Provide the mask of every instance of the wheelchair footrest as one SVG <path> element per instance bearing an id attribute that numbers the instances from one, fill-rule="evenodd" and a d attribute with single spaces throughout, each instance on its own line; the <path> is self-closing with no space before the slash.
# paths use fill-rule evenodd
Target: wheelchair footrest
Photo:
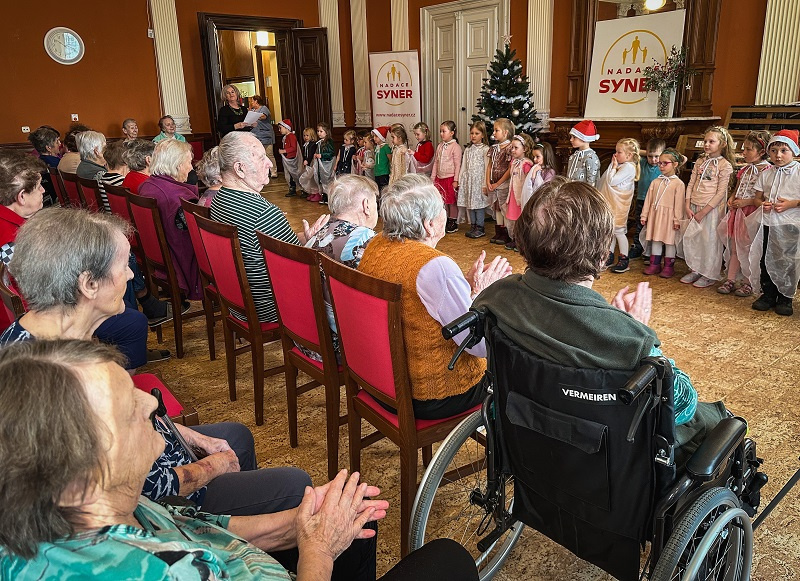
<path id="1" fill-rule="evenodd" d="M 509 519 L 509 521 L 505 527 L 499 525 L 490 533 L 480 540 L 477 544 L 478 550 L 483 553 L 489 550 L 494 542 L 496 542 L 504 533 L 518 522 L 516 519 Z"/>

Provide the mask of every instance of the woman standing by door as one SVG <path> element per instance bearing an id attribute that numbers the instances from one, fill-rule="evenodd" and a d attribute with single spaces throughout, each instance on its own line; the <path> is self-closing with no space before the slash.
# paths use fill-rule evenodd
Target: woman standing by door
<path id="1" fill-rule="evenodd" d="M 219 110 L 217 121 L 217 129 L 220 139 L 232 131 L 251 131 L 253 126 L 244 123 L 247 111 L 243 104 L 243 100 L 237 87 L 227 83 L 222 90 L 222 98 L 225 103 Z"/>

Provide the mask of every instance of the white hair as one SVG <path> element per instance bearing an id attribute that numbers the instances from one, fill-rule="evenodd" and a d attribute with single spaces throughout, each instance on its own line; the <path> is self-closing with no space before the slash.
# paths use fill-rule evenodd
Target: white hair
<path id="1" fill-rule="evenodd" d="M 352 210 L 355 210 L 362 200 L 368 197 L 377 197 L 378 193 L 378 188 L 376 182 L 364 176 L 354 175 L 344 175 L 335 179 L 329 193 L 329 209 L 334 217 Z"/>
<path id="2" fill-rule="evenodd" d="M 192 152 L 192 147 L 187 143 L 171 138 L 158 142 L 153 153 L 150 168 L 150 175 L 166 175 L 176 179 L 178 178 L 178 167 L 187 156 L 191 160 Z"/>
<path id="3" fill-rule="evenodd" d="M 251 147 L 254 142 L 260 144 L 257 138 L 248 132 L 238 132 L 234 131 L 225 135 L 220 142 L 218 148 L 219 165 L 221 174 L 225 174 L 233 171 L 234 164 L 238 162 L 242 163 L 249 167 L 252 167 Z"/>
<path id="4" fill-rule="evenodd" d="M 425 224 L 438 216 L 444 207 L 442 195 L 429 178 L 423 174 L 406 174 L 384 190 L 381 196 L 380 215 L 384 222 L 383 233 L 387 238 L 394 240 L 410 239 L 415 240 L 423 240 L 426 235 Z"/>
<path id="5" fill-rule="evenodd" d="M 199 179 L 207 186 L 213 186 L 222 182 L 220 168 L 218 146 L 215 147 L 205 152 L 204 156 L 197 165 L 196 170 Z"/>
<path id="6" fill-rule="evenodd" d="M 102 151 L 105 147 L 106 143 L 106 139 L 103 134 L 95 131 L 88 130 L 76 134 L 75 138 L 81 160 L 85 160 L 92 161 L 97 159 L 96 149 Z"/>

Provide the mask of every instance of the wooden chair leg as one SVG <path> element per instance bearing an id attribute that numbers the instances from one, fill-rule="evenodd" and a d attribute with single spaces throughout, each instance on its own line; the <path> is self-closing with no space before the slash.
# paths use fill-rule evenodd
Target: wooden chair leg
<path id="1" fill-rule="evenodd" d="M 214 306 L 210 296 L 204 293 L 203 302 L 203 306 L 205 314 L 207 335 L 210 359 L 212 361 L 216 359 L 216 352 L 214 330 L 215 317 L 214 312 Z"/>
<path id="2" fill-rule="evenodd" d="M 264 347 L 263 342 L 260 337 L 252 337 L 256 340 L 251 343 L 252 363 L 253 367 L 254 389 L 255 419 L 257 425 L 262 425 L 264 420 Z"/>
<path id="3" fill-rule="evenodd" d="M 328 477 L 330 481 L 335 477 L 338 471 L 338 464 L 340 413 L 340 390 L 338 385 L 333 385 L 333 381 L 329 380 L 324 384 L 326 404 L 327 455 L 328 457 Z"/>
<path id="4" fill-rule="evenodd" d="M 426 469 L 428 467 L 432 459 L 432 445 L 422 447 L 422 452 L 423 464 Z"/>
<path id="5" fill-rule="evenodd" d="M 155 327 L 156 332 L 156 336 L 158 344 L 163 344 L 163 334 L 162 325 L 159 325 Z"/>
<path id="6" fill-rule="evenodd" d="M 184 351 L 182 331 L 182 308 L 180 296 L 178 293 L 177 298 L 173 296 L 172 302 L 173 308 L 173 324 L 176 348 L 176 355 L 178 359 L 184 358 Z"/>
<path id="7" fill-rule="evenodd" d="M 235 346 L 233 330 L 228 326 L 227 322 L 223 319 L 223 335 L 225 344 L 226 358 L 226 365 L 228 378 L 229 394 L 230 401 L 236 401 L 237 397 L 236 390 L 236 361 Z"/>
<path id="8" fill-rule="evenodd" d="M 290 446 L 294 448 L 298 446 L 297 405 L 298 398 L 297 389 L 297 385 L 298 369 L 292 365 L 287 355 L 284 360 L 285 362 L 285 379 L 287 395 L 287 406 Z"/>
<path id="9" fill-rule="evenodd" d="M 348 405 L 348 423 L 349 445 L 350 467 L 350 473 L 360 471 L 361 432 L 361 418 L 357 411 L 350 405 Z"/>
<path id="10" fill-rule="evenodd" d="M 406 556 L 410 552 L 409 541 L 410 515 L 417 487 L 417 468 L 418 454 L 417 449 L 401 448 L 401 531 L 401 558 Z"/>

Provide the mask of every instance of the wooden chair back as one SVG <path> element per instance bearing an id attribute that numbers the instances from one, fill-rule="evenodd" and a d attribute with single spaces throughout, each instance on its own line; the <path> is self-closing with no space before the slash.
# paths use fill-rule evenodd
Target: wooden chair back
<path id="1" fill-rule="evenodd" d="M 78 182 L 78 175 L 66 172 L 62 172 L 59 170 L 60 175 L 62 179 L 61 182 L 63 185 L 71 206 L 75 208 L 80 208 L 85 207 L 81 195 L 80 188 Z"/>
<path id="2" fill-rule="evenodd" d="M 66 192 L 65 187 L 60 173 L 57 168 L 48 166 L 48 170 L 59 204 L 63 207 L 70 207 L 70 202 Z"/>
<path id="3" fill-rule="evenodd" d="M 93 212 L 105 211 L 105 205 L 101 193 L 99 184 L 97 180 L 78 177 L 78 188 L 85 207 Z"/>

